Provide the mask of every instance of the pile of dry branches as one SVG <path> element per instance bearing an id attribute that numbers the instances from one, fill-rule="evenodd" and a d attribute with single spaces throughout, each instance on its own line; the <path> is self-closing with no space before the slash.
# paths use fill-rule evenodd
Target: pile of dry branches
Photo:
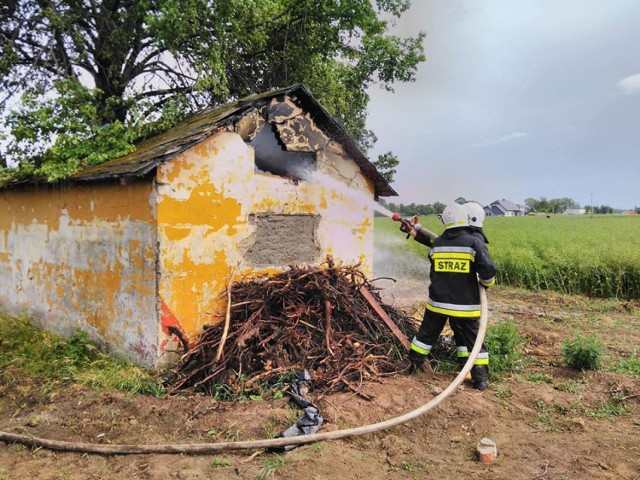
<path id="1" fill-rule="evenodd" d="M 235 393 L 248 392 L 282 378 L 285 373 L 304 368 L 310 372 L 316 392 L 326 393 L 348 388 L 366 396 L 359 389 L 363 380 L 396 372 L 400 369 L 398 362 L 403 356 L 403 346 L 360 292 L 361 287 L 367 288 L 400 330 L 410 339 L 415 331 L 415 322 L 406 314 L 382 303 L 379 296 L 358 267 L 337 265 L 330 258 L 318 267 L 304 267 L 290 266 L 288 270 L 263 280 L 240 282 L 232 285 L 229 292 L 228 329 L 221 323 L 204 329 L 194 347 L 184 354 L 169 387 L 171 393 L 186 388 L 212 393 L 217 386 L 225 384 Z"/>

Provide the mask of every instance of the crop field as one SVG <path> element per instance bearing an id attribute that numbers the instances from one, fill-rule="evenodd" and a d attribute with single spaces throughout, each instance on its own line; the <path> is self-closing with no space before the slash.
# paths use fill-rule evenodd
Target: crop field
<path id="1" fill-rule="evenodd" d="M 489 250 L 494 261 L 499 268 L 498 283 L 535 290 L 550 290 L 572 294 L 582 294 L 594 297 L 629 299 L 640 300 L 640 215 L 586 215 L 582 216 L 562 216 L 490 217 L 485 220 L 484 229 L 490 241 Z M 399 224 L 385 217 L 376 217 L 376 252 L 387 252 L 386 256 L 406 259 L 408 255 L 415 258 L 409 265 L 424 264 L 427 260 L 428 249 L 414 241 L 409 240 L 398 230 Z M 426 228 L 441 234 L 443 226 L 437 217 L 421 218 L 421 222 Z M 417 274 L 415 268 L 404 268 L 402 274 Z M 395 269 L 400 268 L 400 262 L 396 262 Z M 398 274 L 391 269 L 389 275 Z"/>

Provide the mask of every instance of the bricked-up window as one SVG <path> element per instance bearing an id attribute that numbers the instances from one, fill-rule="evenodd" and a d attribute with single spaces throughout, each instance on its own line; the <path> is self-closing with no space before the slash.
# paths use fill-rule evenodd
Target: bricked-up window
<path id="1" fill-rule="evenodd" d="M 290 177 L 296 179 L 307 179 L 311 172 L 315 171 L 316 162 L 315 153 L 307 152 L 287 151 L 278 137 L 276 130 L 270 123 L 266 122 L 251 142 L 255 150 L 255 164 L 258 171 L 271 173 L 277 175 Z"/>
<path id="2" fill-rule="evenodd" d="M 282 215 L 278 214 L 268 215 L 249 215 L 249 222 L 256 226 L 254 237 L 254 243 L 248 248 L 245 258 L 255 266 L 287 266 L 293 264 L 315 262 L 321 253 L 320 247 L 316 240 L 316 233 L 320 218 L 318 215 Z"/>

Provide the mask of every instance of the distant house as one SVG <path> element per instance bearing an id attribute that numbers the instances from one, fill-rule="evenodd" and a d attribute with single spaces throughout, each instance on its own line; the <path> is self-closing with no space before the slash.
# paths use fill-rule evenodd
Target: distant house
<path id="1" fill-rule="evenodd" d="M 586 209 L 584 208 L 569 208 L 564 211 L 565 216 L 566 215 L 582 215 L 586 214 Z"/>
<path id="2" fill-rule="evenodd" d="M 510 201 L 505 199 L 500 199 L 502 200 L 497 200 L 484 207 L 484 209 L 486 216 L 521 216 L 525 214 L 525 209 L 523 206 L 517 205 Z"/>

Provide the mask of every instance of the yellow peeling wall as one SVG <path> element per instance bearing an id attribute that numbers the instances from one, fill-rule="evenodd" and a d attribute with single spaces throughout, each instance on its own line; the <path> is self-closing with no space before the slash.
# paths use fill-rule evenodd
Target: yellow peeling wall
<path id="1" fill-rule="evenodd" d="M 0 191 L 0 309 L 17 315 L 25 312 L 38 319 L 49 329 L 65 336 L 80 328 L 115 351 L 149 366 L 155 365 L 157 358 L 157 327 L 155 257 L 156 233 L 153 205 L 153 191 L 151 181 L 127 184 L 109 183 L 55 187 L 31 187 Z"/>
<path id="2" fill-rule="evenodd" d="M 314 181 L 295 184 L 283 177 L 255 172 L 253 149 L 245 144 L 239 135 L 229 132 L 222 132 L 159 167 L 157 173 L 157 209 L 159 256 L 159 295 L 162 331 L 159 354 L 162 362 L 169 361 L 168 352 L 179 350 L 175 334 L 177 330 L 192 343 L 205 325 L 223 321 L 226 304 L 225 288 L 233 271 L 236 279 L 258 276 L 285 269 L 288 265 L 252 266 L 243 255 L 255 240 L 255 226 L 248 220 L 251 214 L 312 214 L 321 216 L 315 238 L 322 251 L 314 263 L 321 263 L 329 253 L 337 260 L 353 263 L 359 261 L 366 276 L 372 273 L 373 245 L 373 186 L 361 173 L 355 162 L 347 158 L 339 148 L 329 142 L 316 152 L 319 172 Z"/>

